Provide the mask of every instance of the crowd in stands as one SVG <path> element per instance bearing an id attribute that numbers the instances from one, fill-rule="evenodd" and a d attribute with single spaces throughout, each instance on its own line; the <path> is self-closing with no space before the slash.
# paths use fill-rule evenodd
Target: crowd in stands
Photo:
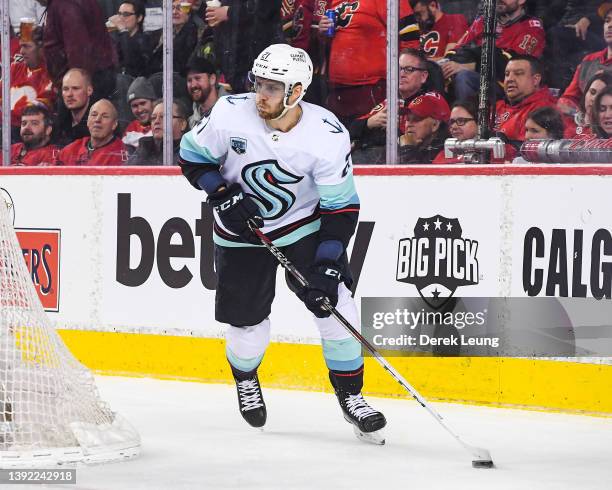
<path id="1" fill-rule="evenodd" d="M 163 16 L 161 0 L 9 0 L 11 27 L 10 105 L 11 109 L 12 165 L 163 165 Z M 271 43 L 288 43 L 307 51 L 314 63 L 314 78 L 304 100 L 328 107 L 349 130 L 355 164 L 384 164 L 387 117 L 386 0 L 208 0 L 172 0 L 173 78 L 172 138 L 176 165 L 178 145 L 183 134 L 205 117 L 222 95 L 251 91 L 248 74 L 255 56 Z M 491 85 L 496 94 L 492 132 L 506 142 L 506 155 L 499 163 L 522 162 L 518 149 L 526 139 L 605 138 L 612 137 L 612 3 L 599 0 L 497 0 L 497 29 L 494 59 L 496 78 Z M 444 141 L 450 137 L 462 140 L 477 137 L 477 103 L 484 24 L 479 0 L 399 0 L 399 79 L 398 164 L 458 163 L 461 159 L 444 156 Z"/>

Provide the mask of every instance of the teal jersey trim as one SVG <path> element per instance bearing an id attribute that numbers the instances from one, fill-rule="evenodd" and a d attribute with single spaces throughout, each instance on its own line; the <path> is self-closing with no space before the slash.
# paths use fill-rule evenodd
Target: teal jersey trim
<path id="1" fill-rule="evenodd" d="M 241 371 L 245 372 L 249 372 L 257 368 L 260 364 L 263 358 L 263 354 L 250 359 L 242 359 L 237 356 L 228 348 L 226 348 L 226 353 L 228 360 L 232 366 Z"/>
<path id="2" fill-rule="evenodd" d="M 351 337 L 343 340 L 330 340 L 322 339 L 323 354 L 327 367 L 332 370 L 339 371 L 352 371 L 360 368 L 363 364 L 363 360 L 361 346 L 358 341 Z"/>
<path id="3" fill-rule="evenodd" d="M 316 232 L 320 229 L 320 219 L 307 224 L 288 234 L 273 241 L 273 244 L 278 247 L 288 246 L 296 242 L 302 238 Z M 213 233 L 213 242 L 217 245 L 225 247 L 230 247 L 234 248 L 239 247 L 261 247 L 264 245 L 256 245 L 252 244 L 231 242 L 220 237 L 215 233 Z"/>
<path id="4" fill-rule="evenodd" d="M 339 361 L 350 361 L 361 357 L 361 346 L 359 342 L 352 337 L 340 340 L 330 340 L 322 339 L 323 353 L 326 360 Z"/>
<path id="5" fill-rule="evenodd" d="M 345 371 L 349 372 L 358 370 L 363 364 L 363 359 L 364 358 L 360 357 L 353 360 L 347 361 L 336 361 L 325 359 L 328 369 L 335 371 Z"/>
<path id="6" fill-rule="evenodd" d="M 320 205 L 322 209 L 326 209 L 333 210 L 342 208 L 350 205 L 359 204 L 359 198 L 357 194 L 352 174 L 341 183 L 333 185 L 317 185 L 318 190 L 320 197 Z"/>
<path id="7" fill-rule="evenodd" d="M 191 133 L 188 133 L 182 137 L 180 148 L 180 157 L 186 161 L 194 163 L 211 164 L 219 165 L 220 159 L 213 156 L 207 148 L 197 145 L 194 141 Z"/>

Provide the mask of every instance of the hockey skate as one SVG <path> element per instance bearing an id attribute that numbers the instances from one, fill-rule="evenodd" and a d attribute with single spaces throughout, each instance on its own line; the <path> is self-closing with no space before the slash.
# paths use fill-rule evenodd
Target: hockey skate
<path id="1" fill-rule="evenodd" d="M 353 394 L 336 391 L 336 395 L 343 413 L 345 420 L 353 425 L 353 429 L 356 436 L 361 441 L 373 444 L 381 445 L 385 444 L 384 436 L 380 431 L 386 426 L 386 420 L 383 414 L 369 406 L 363 397 L 361 393 Z"/>
<path id="2" fill-rule="evenodd" d="M 266 408 L 257 374 L 255 373 L 253 376 L 242 380 L 236 377 L 235 378 L 238 396 L 239 408 L 242 416 L 248 424 L 254 427 L 259 428 L 264 426 L 266 422 L 267 414 Z"/>

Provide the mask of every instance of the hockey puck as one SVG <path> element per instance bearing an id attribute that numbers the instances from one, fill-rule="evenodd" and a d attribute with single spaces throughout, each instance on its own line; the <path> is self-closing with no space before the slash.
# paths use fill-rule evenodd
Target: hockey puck
<path id="1" fill-rule="evenodd" d="M 494 466 L 493 461 L 491 460 L 473 460 L 472 463 L 473 468 L 493 468 Z"/>

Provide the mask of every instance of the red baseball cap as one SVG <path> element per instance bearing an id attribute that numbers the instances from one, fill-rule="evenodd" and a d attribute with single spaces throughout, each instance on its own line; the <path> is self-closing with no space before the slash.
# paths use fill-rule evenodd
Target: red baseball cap
<path id="1" fill-rule="evenodd" d="M 448 104 L 442 95 L 437 92 L 428 92 L 417 97 L 410 102 L 407 109 L 418 116 L 423 118 L 430 117 L 437 120 L 447 122 L 450 116 L 450 109 Z"/>

